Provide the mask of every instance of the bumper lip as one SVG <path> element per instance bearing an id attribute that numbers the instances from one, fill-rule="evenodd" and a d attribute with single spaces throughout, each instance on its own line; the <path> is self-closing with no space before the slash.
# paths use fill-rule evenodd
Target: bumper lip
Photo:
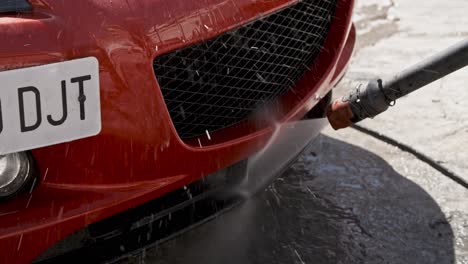
<path id="1" fill-rule="evenodd" d="M 116 133 L 126 129 L 125 125 L 115 128 L 112 119 L 116 113 L 120 113 L 118 108 L 103 113 L 107 123 L 103 128 L 103 137 L 34 151 L 42 172 L 42 183 L 32 194 L 21 196 L 16 199 L 0 205 L 0 221 L 4 224 L 0 231 L 0 246 L 5 254 L 0 255 L 0 262 L 30 262 L 48 247 L 74 231 L 82 227 L 151 200 L 217 170 L 224 165 L 234 163 L 251 156 L 265 145 L 275 132 L 271 127 L 220 145 L 207 146 L 203 148 L 194 147 L 178 139 L 175 129 L 168 131 L 167 124 L 160 125 L 170 119 L 168 113 L 160 112 L 151 114 L 163 118 L 155 127 L 162 128 L 146 137 L 158 138 L 161 142 L 147 140 L 145 144 L 153 144 L 162 149 L 157 154 L 166 154 L 164 145 L 170 144 L 173 149 L 170 154 L 161 157 L 160 164 L 143 166 L 133 174 L 125 166 L 123 170 L 115 164 L 116 169 L 99 174 L 94 174 L 92 169 L 100 166 L 96 165 L 89 170 L 82 170 L 92 161 L 85 160 L 87 152 L 101 150 L 110 144 L 95 144 L 104 141 L 119 143 Z M 312 108 L 318 102 L 313 98 L 316 93 L 324 94 L 330 90 L 347 63 L 342 63 L 345 57 L 343 51 L 347 42 L 354 41 L 354 37 L 347 36 L 351 28 L 350 23 L 353 0 L 340 0 L 340 16 L 344 18 L 336 25 L 332 26 L 334 37 L 328 38 L 326 44 L 335 47 L 328 52 L 324 52 L 319 59 L 327 62 L 319 75 L 323 77 L 318 81 L 312 76 L 307 76 L 300 82 L 308 91 L 303 100 L 297 101 L 297 98 L 290 98 L 289 102 L 293 110 L 281 119 L 281 123 L 297 120 Z M 121 83 L 113 87 L 109 87 L 115 84 L 112 78 L 122 78 L 118 74 L 112 75 L 108 72 L 113 62 L 104 62 L 105 80 L 104 95 L 110 97 L 123 92 L 124 88 L 131 89 Z M 196 169 L 185 168 L 183 164 L 174 167 L 173 159 L 178 156 L 201 165 Z M 134 58 L 119 65 L 115 71 L 121 71 L 123 67 L 134 66 L 134 60 L 152 61 L 151 56 L 138 54 Z M 54 164 L 58 155 L 64 153 L 72 155 L 59 169 L 49 169 L 48 164 Z M 65 55 L 54 52 L 44 52 L 41 58 L 46 61 L 65 59 Z M 51 18 L 41 22 L 31 21 L 27 22 L 37 28 L 38 35 L 46 32 L 42 26 L 55 20 Z M 111 50 L 108 55 L 96 54 L 100 60 L 112 60 L 120 55 L 117 50 Z M 145 64 L 152 77 L 143 76 L 141 81 L 156 82 L 152 68 Z M 163 96 L 159 96 L 141 104 L 151 106 L 161 102 Z M 110 157 L 96 162 L 104 167 L 116 162 Z M 48 50 L 56 47 L 59 43 L 55 39 L 59 34 L 47 32 L 54 36 L 54 44 L 43 49 Z M 135 137 L 135 143 L 121 149 L 128 152 L 141 138 Z M 0 56 L 0 63 L 16 63 Z M 77 50 L 78 56 L 85 54 L 89 55 L 89 51 Z M 137 124 L 140 130 L 149 129 L 148 125 Z M 112 156 L 117 149 L 112 147 L 106 155 Z M 132 132 L 126 136 L 139 135 L 140 131 Z M 146 171 L 154 171 L 158 178 L 153 175 L 149 175 Z M 156 84 L 149 89 L 158 89 Z M 224 156 L 221 161 L 217 160 L 219 156 Z M 84 157 L 75 162 L 78 156 Z M 61 204 L 60 199 L 68 201 Z M 0 47 L 0 55 L 4 49 Z M 128 93 L 141 92 L 137 90 Z M 121 102 L 116 99 L 115 104 Z M 110 107 L 108 102 L 105 107 Z"/>
<path id="2" fill-rule="evenodd" d="M 327 123 L 326 118 L 304 120 L 278 125 L 275 129 L 274 135 L 263 149 L 255 155 L 230 167 L 209 175 L 203 180 L 199 180 L 200 183 L 213 181 L 218 182 L 212 188 L 195 196 L 191 197 L 189 201 L 183 201 L 161 211 L 147 211 L 147 208 L 157 208 L 154 203 L 158 201 L 148 201 L 152 206 L 146 207 L 144 203 L 139 206 L 146 208 L 146 210 L 136 210 L 145 213 L 135 218 L 133 214 L 125 212 L 110 218 L 112 227 L 115 222 L 120 224 L 114 229 L 107 230 L 108 221 L 102 225 L 106 230 L 99 238 L 98 248 L 88 244 L 83 248 L 75 247 L 71 251 L 57 252 L 54 248 L 50 249 L 37 259 L 40 261 L 68 262 L 72 259 L 76 262 L 81 262 L 93 257 L 96 261 L 107 261 L 111 259 L 115 260 L 119 258 L 115 253 L 122 243 L 126 250 L 125 254 L 131 253 L 135 246 L 130 244 L 126 245 L 125 233 L 116 236 L 107 234 L 116 234 L 115 230 L 128 230 L 128 237 L 135 237 L 135 232 L 140 228 L 144 229 L 144 234 L 148 235 L 146 227 L 153 231 L 150 224 L 158 225 L 161 220 L 168 215 L 172 215 L 172 220 L 178 228 L 163 236 L 155 236 L 155 241 L 165 241 L 174 235 L 203 223 L 212 217 L 228 210 L 248 198 L 263 190 L 272 182 L 316 139 L 322 129 Z M 203 200 L 207 200 L 216 203 L 220 201 L 221 206 L 200 220 L 191 223 L 187 226 L 178 226 L 179 218 L 190 218 L 190 215 L 178 215 L 177 213 Z M 229 176 L 235 176 L 237 180 L 231 183 L 218 184 Z M 123 219 L 138 219 L 136 223 L 131 221 L 122 223 Z M 138 245 L 137 249 L 153 243 L 149 240 L 146 244 Z M 146 188 L 150 194 L 158 190 L 156 189 Z M 108 248 L 108 253 L 102 252 L 103 248 Z M 144 226 L 139 222 L 145 217 Z M 100 256 L 99 260 L 95 259 L 96 254 Z M 74 234 L 82 234 L 88 232 L 78 232 Z M 155 234 L 151 233 L 150 237 L 154 237 L 158 230 Z"/>
<path id="3" fill-rule="evenodd" d="M 23 223 L 20 230 L 18 227 L 2 228 L 0 234 L 0 246 L 4 240 L 43 230 L 47 230 L 50 227 L 54 227 L 60 224 L 67 226 L 67 222 L 71 222 L 79 220 L 84 225 L 90 224 L 103 215 L 109 216 L 113 213 L 120 211 L 118 207 L 122 206 L 130 208 L 139 204 L 142 200 L 146 202 L 145 196 L 155 197 L 160 194 L 161 189 L 174 187 L 186 177 L 178 176 L 152 182 L 147 182 L 126 186 L 112 186 L 100 188 L 88 189 L 84 186 L 57 186 L 53 184 L 42 184 L 35 190 L 34 194 L 17 198 L 15 205 L 23 204 L 22 209 L 11 211 L 13 213 L 5 213 L 0 215 L 3 219 L 9 221 L 5 218 L 13 218 Z M 34 212 L 38 208 L 40 208 L 50 201 L 53 201 L 49 214 Z M 76 202 L 86 197 L 88 199 L 93 200 L 93 204 L 84 206 Z M 61 197 L 62 199 L 58 201 L 52 197 Z M 40 197 L 36 201 L 35 196 Z"/>

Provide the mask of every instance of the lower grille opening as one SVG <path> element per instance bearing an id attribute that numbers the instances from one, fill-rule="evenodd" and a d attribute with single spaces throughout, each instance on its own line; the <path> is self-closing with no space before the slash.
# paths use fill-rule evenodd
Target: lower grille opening
<path id="1" fill-rule="evenodd" d="M 192 138 L 237 124 L 250 116 L 261 107 L 276 100 L 292 88 L 299 79 L 313 67 L 313 62 L 322 49 L 335 11 L 337 0 L 305 0 L 270 15 L 206 41 L 165 54 L 155 59 L 154 70 L 176 130 L 182 139 Z"/>

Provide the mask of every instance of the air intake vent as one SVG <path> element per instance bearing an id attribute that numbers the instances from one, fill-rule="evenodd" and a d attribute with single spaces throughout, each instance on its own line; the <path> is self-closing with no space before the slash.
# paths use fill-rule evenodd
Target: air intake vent
<path id="1" fill-rule="evenodd" d="M 190 138 L 204 134 L 206 130 L 212 132 L 235 124 L 245 119 L 263 105 L 276 99 L 290 89 L 304 73 L 312 67 L 314 60 L 320 52 L 329 31 L 337 0 L 305 0 L 278 12 L 207 41 L 184 48 L 158 57 L 154 62 L 154 70 L 156 75 L 174 124 L 181 138 Z"/>

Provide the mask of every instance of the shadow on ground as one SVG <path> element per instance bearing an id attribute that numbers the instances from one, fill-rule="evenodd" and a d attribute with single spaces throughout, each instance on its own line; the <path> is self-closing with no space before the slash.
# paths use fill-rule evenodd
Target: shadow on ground
<path id="1" fill-rule="evenodd" d="M 301 156 L 298 161 L 265 191 L 260 193 L 229 212 L 164 244 L 143 250 L 121 261 L 125 263 L 393 263 L 454 263 L 453 232 L 446 218 L 437 204 L 424 190 L 398 173 L 380 157 L 366 150 L 326 136 L 321 136 L 313 149 Z"/>

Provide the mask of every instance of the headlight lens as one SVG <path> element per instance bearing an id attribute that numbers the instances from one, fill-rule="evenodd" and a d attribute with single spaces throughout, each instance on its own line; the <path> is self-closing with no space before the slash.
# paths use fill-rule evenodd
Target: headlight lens
<path id="1" fill-rule="evenodd" d="M 22 190 L 30 183 L 34 177 L 32 170 L 32 159 L 25 151 L 20 153 L 16 153 L 0 156 L 0 199 L 5 198 L 12 196 L 16 194 Z"/>

